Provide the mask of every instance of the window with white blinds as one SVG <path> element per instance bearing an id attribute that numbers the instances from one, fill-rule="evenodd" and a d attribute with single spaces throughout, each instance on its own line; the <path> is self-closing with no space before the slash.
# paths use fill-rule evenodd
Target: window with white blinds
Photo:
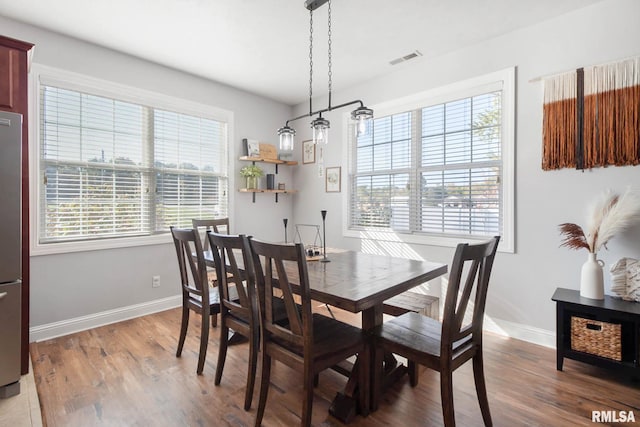
<path id="1" fill-rule="evenodd" d="M 351 144 L 350 187 L 348 213 L 348 231 L 385 231 L 422 236 L 425 243 L 432 237 L 438 237 L 470 240 L 511 233 L 511 212 L 504 200 L 512 200 L 512 173 L 511 162 L 507 160 L 506 177 L 509 185 L 505 186 L 505 152 L 512 153 L 513 139 L 504 122 L 512 122 L 514 113 L 511 102 L 505 102 L 506 96 L 503 81 L 489 83 L 450 95 L 441 93 L 436 97 L 413 100 L 404 107 L 382 109 L 383 113 L 391 112 L 376 118 L 368 134 L 352 138 Z"/>
<path id="2" fill-rule="evenodd" d="M 51 85 L 40 85 L 40 168 L 41 184 L 39 188 L 39 244 L 133 236 L 146 236 L 167 232 L 170 225 L 191 227 L 191 218 L 227 216 L 227 122 L 180 113 Z"/>

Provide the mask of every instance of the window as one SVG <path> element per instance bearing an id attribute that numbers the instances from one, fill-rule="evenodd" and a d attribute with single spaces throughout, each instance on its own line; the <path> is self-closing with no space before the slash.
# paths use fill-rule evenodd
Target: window
<path id="1" fill-rule="evenodd" d="M 429 244 L 454 244 L 462 240 L 481 240 L 500 234 L 506 242 L 501 250 L 513 250 L 512 202 L 513 172 L 513 69 L 462 83 L 375 108 L 376 116 L 369 133 L 357 138 L 350 136 L 350 185 L 346 236 L 362 236 L 364 231 L 384 236 L 386 232 L 401 235 L 408 241 Z"/>
<path id="2" fill-rule="evenodd" d="M 133 100 L 117 91 L 110 92 L 101 87 L 90 87 L 47 78 L 41 75 L 39 89 L 38 224 L 37 245 L 45 245 L 55 243 L 151 236 L 168 232 L 170 226 L 191 227 L 191 218 L 228 216 L 227 131 L 228 119 L 212 117 L 206 106 L 199 114 L 196 108 L 186 112 L 176 108 L 168 108 L 151 95 Z"/>

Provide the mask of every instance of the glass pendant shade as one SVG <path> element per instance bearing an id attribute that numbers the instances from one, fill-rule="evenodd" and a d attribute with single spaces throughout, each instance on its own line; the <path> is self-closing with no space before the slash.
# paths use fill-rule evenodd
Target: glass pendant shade
<path id="1" fill-rule="evenodd" d="M 358 108 L 351 113 L 351 117 L 356 123 L 355 130 L 356 128 L 356 136 L 360 136 L 364 135 L 368 133 L 370 128 L 370 124 L 373 118 L 373 110 L 372 110 L 363 106 Z"/>
<path id="2" fill-rule="evenodd" d="M 293 151 L 294 147 L 294 140 L 295 130 L 289 126 L 285 126 L 278 130 L 279 140 L 279 147 L 280 151 Z"/>
<path id="3" fill-rule="evenodd" d="M 311 122 L 311 126 L 313 130 L 313 140 L 314 144 L 324 143 L 325 145 L 328 144 L 328 139 L 329 133 L 330 123 L 326 118 L 318 117 Z"/>

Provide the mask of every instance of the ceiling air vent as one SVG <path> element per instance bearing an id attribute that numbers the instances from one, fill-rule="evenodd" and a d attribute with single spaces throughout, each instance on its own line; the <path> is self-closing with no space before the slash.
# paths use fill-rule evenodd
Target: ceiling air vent
<path id="1" fill-rule="evenodd" d="M 414 51 L 408 54 L 393 60 L 389 62 L 391 65 L 396 65 L 403 62 L 413 59 L 422 55 L 421 51 L 415 50 Z"/>

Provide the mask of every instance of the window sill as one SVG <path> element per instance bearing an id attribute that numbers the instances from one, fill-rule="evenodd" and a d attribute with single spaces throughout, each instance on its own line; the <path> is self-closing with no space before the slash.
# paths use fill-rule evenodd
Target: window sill
<path id="1" fill-rule="evenodd" d="M 469 243 L 471 244 L 489 241 L 489 237 L 454 236 L 450 237 L 442 236 L 434 236 L 423 234 L 400 233 L 388 230 L 372 229 L 365 229 L 359 230 L 350 229 L 342 231 L 345 237 L 356 238 L 363 240 L 367 240 L 391 242 L 432 246 L 455 247 L 460 243 Z M 503 237 L 498 247 L 498 252 L 507 253 L 514 253 L 513 242 L 509 239 Z"/>
<path id="2" fill-rule="evenodd" d="M 172 242 L 170 232 L 157 235 L 106 239 L 78 241 L 54 243 L 41 244 L 36 242 L 32 242 L 30 256 L 38 256 L 56 254 L 102 250 L 142 246 L 164 244 L 168 244 Z"/>

